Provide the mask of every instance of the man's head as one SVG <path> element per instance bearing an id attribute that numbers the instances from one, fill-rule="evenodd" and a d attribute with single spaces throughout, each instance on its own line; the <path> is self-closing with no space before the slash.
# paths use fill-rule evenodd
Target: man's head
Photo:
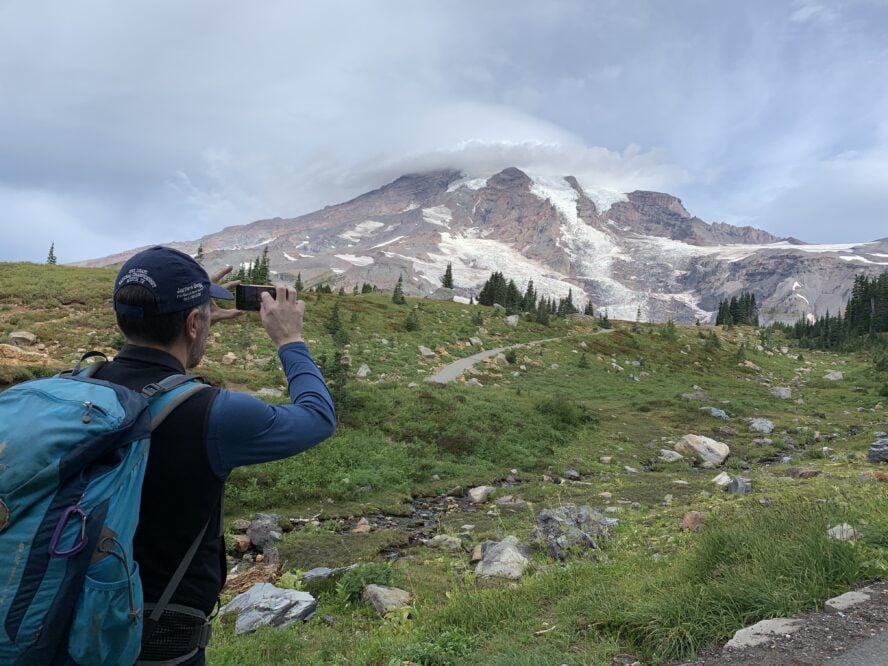
<path id="1" fill-rule="evenodd" d="M 114 290 L 114 305 L 118 325 L 129 342 L 171 350 L 175 347 L 185 351 L 187 368 L 198 364 L 204 353 L 210 324 L 210 298 L 233 299 L 230 292 L 212 283 L 203 268 L 189 256 L 171 248 L 156 246 L 135 255 L 124 263 L 118 274 Z"/>

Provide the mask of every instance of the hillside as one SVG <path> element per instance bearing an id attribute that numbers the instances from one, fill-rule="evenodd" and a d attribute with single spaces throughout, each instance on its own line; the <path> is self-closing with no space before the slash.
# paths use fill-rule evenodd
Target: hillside
<path id="1" fill-rule="evenodd" d="M 317 595 L 319 608 L 307 623 L 234 637 L 231 615 L 220 618 L 207 658 L 211 664 L 608 664 L 619 654 L 656 664 L 686 659 L 759 619 L 797 613 L 888 571 L 888 508 L 884 503 L 886 470 L 866 461 L 876 432 L 888 430 L 888 374 L 875 370 L 871 355 L 801 351 L 767 330 L 615 323 L 613 330 L 601 330 L 596 319 L 554 317 L 548 327 L 522 319 L 512 327 L 499 309 L 411 297 L 404 306 L 393 305 L 388 294 L 306 295 L 306 336 L 314 356 L 326 369 L 345 368 L 335 387 L 340 426 L 334 438 L 290 460 L 236 470 L 227 488 L 226 523 L 232 550 L 240 531 L 237 522 L 259 512 L 279 514 L 284 533 L 277 546 L 290 582 Z M 0 353 L 0 384 L 69 366 L 85 349 L 112 352 L 120 342 L 110 307 L 112 269 L 0 263 L 0 344 L 22 329 L 38 337 L 16 364 Z M 597 549 L 577 547 L 559 561 L 542 547 L 527 551 L 528 567 L 516 581 L 482 577 L 470 563 L 470 552 L 485 541 L 501 542 L 510 535 L 529 542 L 542 510 L 587 505 L 599 512 Z M 255 314 L 216 326 L 199 373 L 214 382 L 281 401 L 283 375 Z M 413 594 L 411 608 L 382 618 L 360 598 L 360 580 L 346 574 L 337 581 L 300 581 L 299 571 L 373 563 L 358 570 L 367 582 L 388 582 Z M 731 448 L 725 462 L 708 470 L 688 452 L 671 463 L 663 458 L 688 434 L 709 436 Z M 442 386 L 423 380 L 449 363 L 482 350 L 538 342 L 476 364 L 474 373 Z M 712 482 L 721 471 L 734 479 L 747 479 L 751 492 L 728 492 Z M 335 307 L 348 341 L 343 351 L 325 329 Z M 856 543 L 830 539 L 826 530 L 843 522 L 855 527 Z M 234 556 L 229 564 L 241 574 L 257 552 Z M 473 503 L 468 490 L 485 484 L 494 488 L 486 499 Z M 751 419 L 770 420 L 773 432 L 753 432 Z M 414 310 L 420 329 L 407 332 L 404 321 Z M 435 353 L 424 359 L 420 345 Z"/>

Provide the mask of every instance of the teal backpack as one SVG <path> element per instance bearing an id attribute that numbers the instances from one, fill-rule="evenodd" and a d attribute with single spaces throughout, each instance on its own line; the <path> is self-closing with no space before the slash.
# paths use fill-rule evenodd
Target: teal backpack
<path id="1" fill-rule="evenodd" d="M 195 392 L 208 387 L 192 375 L 174 375 L 139 392 L 91 377 L 103 363 L 94 362 L 81 371 L 80 365 L 55 377 L 25 382 L 0 393 L 0 664 L 110 666 L 134 664 L 143 643 L 143 624 L 147 638 L 192 560 L 203 533 L 195 540 L 148 619 L 143 617 L 142 587 L 131 544 L 138 524 L 142 482 L 146 468 L 151 433 L 169 413 Z"/>

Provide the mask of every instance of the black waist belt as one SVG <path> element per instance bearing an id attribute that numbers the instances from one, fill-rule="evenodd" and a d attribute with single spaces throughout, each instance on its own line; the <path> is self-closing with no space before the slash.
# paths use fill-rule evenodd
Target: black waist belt
<path id="1" fill-rule="evenodd" d="M 211 633 L 211 625 L 205 613 L 200 610 L 175 604 L 168 604 L 157 622 L 149 639 L 143 646 L 137 662 L 137 666 L 174 666 L 188 660 L 208 645 Z M 145 615 L 150 615 L 154 604 L 145 604 Z"/>

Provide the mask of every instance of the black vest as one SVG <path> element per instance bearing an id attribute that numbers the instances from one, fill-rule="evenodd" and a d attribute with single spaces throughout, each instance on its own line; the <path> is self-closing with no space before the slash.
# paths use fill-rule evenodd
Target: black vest
<path id="1" fill-rule="evenodd" d="M 139 565 L 146 603 L 154 603 L 158 600 L 189 547 L 209 518 L 209 527 L 184 578 L 171 599 L 172 603 L 199 609 L 210 615 L 225 581 L 226 563 L 221 521 L 221 504 L 224 491 L 224 480 L 219 480 L 210 468 L 206 446 L 208 417 L 218 389 L 208 389 L 197 393 L 171 413 L 152 436 L 143 488 L 139 522 L 134 541 L 134 556 Z M 146 385 L 185 371 L 173 356 L 159 350 L 126 345 L 112 362 L 102 367 L 95 377 L 139 391 Z"/>

